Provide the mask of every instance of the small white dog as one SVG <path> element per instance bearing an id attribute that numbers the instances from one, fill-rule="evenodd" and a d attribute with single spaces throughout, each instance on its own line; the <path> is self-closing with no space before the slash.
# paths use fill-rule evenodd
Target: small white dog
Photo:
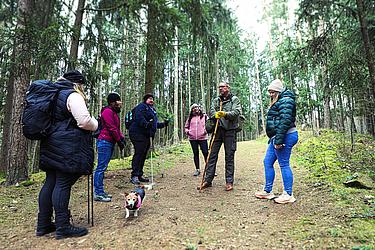
<path id="1" fill-rule="evenodd" d="M 125 193 L 125 204 L 124 206 L 126 211 L 126 215 L 125 218 L 128 218 L 130 215 L 130 211 L 133 211 L 134 217 L 136 217 L 138 216 L 138 212 L 144 200 L 145 196 L 144 186 L 139 186 L 129 193 Z"/>

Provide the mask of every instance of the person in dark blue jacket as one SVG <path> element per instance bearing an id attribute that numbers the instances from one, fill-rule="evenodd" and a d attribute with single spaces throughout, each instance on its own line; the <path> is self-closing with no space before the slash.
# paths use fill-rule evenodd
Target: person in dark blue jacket
<path id="1" fill-rule="evenodd" d="M 140 185 L 140 182 L 149 182 L 149 179 L 143 176 L 143 169 L 146 157 L 151 144 L 150 140 L 153 139 L 157 129 L 163 128 L 168 126 L 168 120 L 161 123 L 158 121 L 156 109 L 154 107 L 154 96 L 151 94 L 146 94 L 143 98 L 143 102 L 139 104 L 135 107 L 135 111 L 134 120 L 131 124 L 129 130 L 129 136 L 132 143 L 134 147 L 135 152 L 132 161 L 132 165 L 131 182 L 136 185 Z"/>
<path id="2" fill-rule="evenodd" d="M 42 236 L 48 234 L 56 230 L 55 239 L 61 239 L 69 237 L 79 237 L 87 234 L 88 230 L 84 227 L 78 227 L 71 225 L 70 220 L 69 202 L 72 187 L 81 176 L 92 173 L 94 161 L 94 156 L 92 132 L 96 130 L 98 126 L 97 120 L 91 116 L 87 108 L 86 102 L 86 98 L 83 92 L 83 87 L 86 81 L 82 74 L 78 71 L 74 70 L 66 73 L 55 82 L 56 87 L 60 89 L 57 99 L 54 112 L 54 122 L 51 129 L 51 134 L 46 138 L 41 140 L 40 149 L 40 157 L 39 168 L 46 172 L 46 179 L 40 192 L 38 200 L 39 206 L 39 211 L 37 221 L 36 236 Z M 53 210 L 55 213 L 55 224 L 52 221 Z"/>
<path id="3" fill-rule="evenodd" d="M 275 176 L 274 164 L 276 160 L 278 161 L 281 171 L 283 182 L 284 190 L 283 194 L 275 199 L 274 201 L 281 204 L 292 203 L 296 200 L 293 195 L 293 174 L 290 165 L 290 158 L 293 146 L 298 142 L 298 133 L 295 125 L 296 117 L 296 106 L 294 93 L 284 87 L 282 83 L 278 78 L 277 80 L 272 81 L 268 88 L 268 91 L 271 98 L 270 108 L 267 114 L 266 129 L 266 135 L 270 138 L 268 148 L 264 159 L 265 181 L 264 191 L 255 192 L 255 196 L 260 199 L 272 199 L 276 197 L 272 192 L 273 184 Z"/>

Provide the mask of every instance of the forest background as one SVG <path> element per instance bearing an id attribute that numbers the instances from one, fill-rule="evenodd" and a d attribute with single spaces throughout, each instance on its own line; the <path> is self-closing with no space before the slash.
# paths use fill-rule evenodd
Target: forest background
<path id="1" fill-rule="evenodd" d="M 121 117 L 141 100 L 144 93 L 150 92 L 155 94 L 159 119 L 173 119 L 167 130 L 159 131 L 154 142 L 158 147 L 175 144 L 184 139 L 183 127 L 192 103 L 199 103 L 208 111 L 211 99 L 217 95 L 217 86 L 220 81 L 227 81 L 231 86 L 231 91 L 240 98 L 244 115 L 246 119 L 244 128 L 239 135 L 240 140 L 255 139 L 265 131 L 265 116 L 269 103 L 266 86 L 275 78 L 281 78 L 286 86 L 297 94 L 298 115 L 297 120 L 299 128 L 312 129 L 317 135 L 322 127 L 342 131 L 351 138 L 351 147 L 354 147 L 354 133 L 367 134 L 374 138 L 375 71 L 374 60 L 375 28 L 375 1 L 357 0 L 313 1 L 271 0 L 255 1 L 262 14 L 257 24 L 267 28 L 262 32 L 268 35 L 260 37 L 256 32 L 242 30 L 233 11 L 225 0 L 130 0 L 124 1 L 110 0 L 68 0 L 64 1 L 48 0 L 0 0 L 0 102 L 1 142 L 0 171 L 4 173 L 6 185 L 12 185 L 28 179 L 31 173 L 38 172 L 38 141 L 29 141 L 22 134 L 21 117 L 26 89 L 33 80 L 40 79 L 56 80 L 66 70 L 75 68 L 81 70 L 89 81 L 87 89 L 90 111 L 95 117 L 106 102 L 105 97 L 109 92 L 116 91 L 121 95 L 124 104 Z M 129 142 L 124 155 L 131 154 Z"/>

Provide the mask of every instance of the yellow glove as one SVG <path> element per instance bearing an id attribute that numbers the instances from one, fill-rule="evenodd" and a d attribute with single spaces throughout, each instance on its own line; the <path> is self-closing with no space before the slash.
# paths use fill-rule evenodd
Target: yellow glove
<path id="1" fill-rule="evenodd" d="M 226 116 L 226 112 L 224 111 L 219 111 L 215 113 L 215 118 L 218 119 Z"/>

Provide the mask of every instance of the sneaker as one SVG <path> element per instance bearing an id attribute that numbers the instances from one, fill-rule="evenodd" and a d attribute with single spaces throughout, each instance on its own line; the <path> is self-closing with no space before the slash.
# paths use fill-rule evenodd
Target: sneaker
<path id="1" fill-rule="evenodd" d="M 202 188 L 202 190 L 207 188 L 212 187 L 212 183 L 206 182 L 207 181 L 203 182 L 202 186 L 201 187 L 199 186 L 198 185 L 197 190 L 201 190 Z"/>
<path id="2" fill-rule="evenodd" d="M 61 227 L 57 228 L 55 236 L 56 239 L 58 240 L 71 237 L 80 237 L 85 235 L 88 234 L 88 230 L 84 227 L 77 227 L 70 225 L 66 227 Z"/>
<path id="3" fill-rule="evenodd" d="M 233 184 L 231 183 L 226 183 L 226 187 L 225 190 L 228 191 L 232 191 L 233 189 Z"/>
<path id="4" fill-rule="evenodd" d="M 140 180 L 138 181 L 143 182 L 149 182 L 149 178 L 141 176 L 137 178 Z"/>
<path id="5" fill-rule="evenodd" d="M 255 193 L 255 197 L 259 198 L 260 199 L 266 199 L 271 200 L 275 198 L 275 195 L 271 192 L 267 193 L 269 192 L 264 191 L 260 191 Z"/>
<path id="6" fill-rule="evenodd" d="M 94 199 L 95 201 L 106 202 L 111 202 L 111 198 L 106 196 L 105 194 L 99 194 L 101 195 L 94 194 Z"/>
<path id="7" fill-rule="evenodd" d="M 131 176 L 130 182 L 134 184 L 135 185 L 140 185 L 141 184 L 139 178 L 137 176 L 133 176 L 132 178 Z"/>
<path id="8" fill-rule="evenodd" d="M 105 192 L 104 191 L 103 195 L 109 198 L 110 198 L 114 197 L 112 195 Z"/>
<path id="9" fill-rule="evenodd" d="M 281 195 L 273 201 L 275 201 L 277 203 L 281 204 L 292 203 L 296 201 L 296 200 L 293 195 L 289 195 L 288 193 L 284 191 L 282 195 Z"/>
<path id="10" fill-rule="evenodd" d="M 50 225 L 43 227 L 37 227 L 36 234 L 36 236 L 40 237 L 53 232 L 57 230 L 56 229 L 55 223 L 51 223 Z"/>
<path id="11" fill-rule="evenodd" d="M 199 176 L 200 174 L 200 170 L 198 169 L 196 169 L 193 175 L 194 176 Z"/>

